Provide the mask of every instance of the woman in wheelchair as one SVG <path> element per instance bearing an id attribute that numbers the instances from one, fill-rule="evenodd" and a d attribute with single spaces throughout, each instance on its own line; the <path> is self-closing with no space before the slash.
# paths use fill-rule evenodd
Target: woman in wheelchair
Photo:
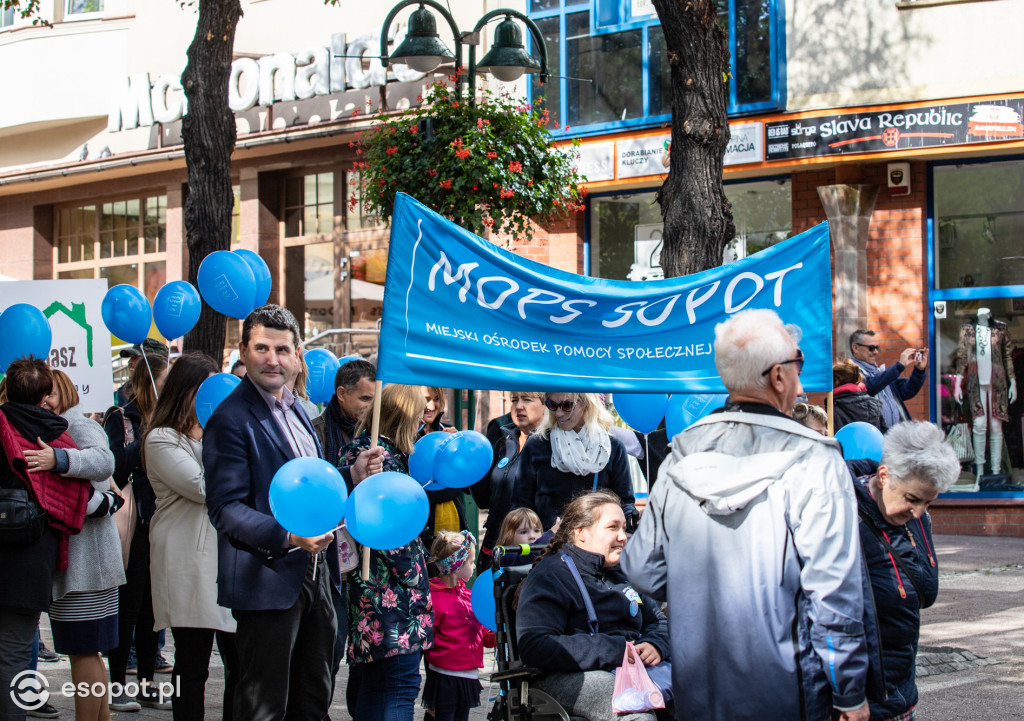
<path id="1" fill-rule="evenodd" d="M 670 648 L 667 620 L 653 599 L 637 594 L 617 565 L 626 542 L 625 519 L 619 497 L 604 488 L 577 497 L 566 507 L 560 525 L 544 556 L 521 584 L 515 623 L 519 655 L 523 662 L 544 672 L 532 685 L 550 694 L 570 715 L 594 721 L 653 721 L 654 713 L 618 714 L 612 712 L 613 670 L 622 664 L 627 642 L 632 641 L 644 665 L 654 667 L 666 660 Z"/>

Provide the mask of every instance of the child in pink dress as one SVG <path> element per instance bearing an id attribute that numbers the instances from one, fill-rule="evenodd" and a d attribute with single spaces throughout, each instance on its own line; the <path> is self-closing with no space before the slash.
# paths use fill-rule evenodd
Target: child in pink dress
<path id="1" fill-rule="evenodd" d="M 423 692 L 423 706 L 433 713 L 435 721 L 467 721 L 471 708 L 479 706 L 482 687 L 479 681 L 479 669 L 483 664 L 483 647 L 493 648 L 495 644 L 494 633 L 484 628 L 476 618 L 471 605 L 471 594 L 464 581 L 472 578 L 475 568 L 475 539 L 468 531 L 458 533 L 446 531 L 438 534 L 431 548 L 431 560 L 436 563 L 440 575 L 430 580 L 431 603 L 434 611 L 434 645 L 425 654 L 427 665 L 426 680 Z"/>

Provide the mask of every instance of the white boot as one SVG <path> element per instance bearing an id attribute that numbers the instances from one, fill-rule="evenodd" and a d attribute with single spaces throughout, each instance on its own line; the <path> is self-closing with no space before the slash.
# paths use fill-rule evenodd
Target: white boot
<path id="1" fill-rule="evenodd" d="M 1003 437 L 1001 431 L 997 433 L 994 427 L 989 438 L 990 464 L 991 472 L 994 475 L 999 475 L 1001 471 Z"/>
<path id="2" fill-rule="evenodd" d="M 986 438 L 986 427 L 978 428 L 979 424 L 975 423 L 973 430 L 973 443 L 975 454 L 975 460 L 974 464 L 976 477 L 976 488 L 977 486 L 977 480 L 983 474 L 985 458 Z"/>

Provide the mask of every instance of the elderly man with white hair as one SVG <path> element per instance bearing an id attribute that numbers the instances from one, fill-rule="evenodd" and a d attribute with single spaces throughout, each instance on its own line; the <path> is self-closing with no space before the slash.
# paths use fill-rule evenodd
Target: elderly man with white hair
<path id="1" fill-rule="evenodd" d="M 844 721 L 864 721 L 870 716 L 864 688 L 868 662 L 864 633 L 862 575 L 854 488 L 837 443 L 790 418 L 800 387 L 803 360 L 797 327 L 785 326 L 772 310 L 747 310 L 716 326 L 715 363 L 730 396 L 727 405 L 676 436 L 639 526 L 622 555 L 622 566 L 636 590 L 669 603 L 675 709 L 678 719 L 785 720 L 829 721 L 835 714 Z"/>

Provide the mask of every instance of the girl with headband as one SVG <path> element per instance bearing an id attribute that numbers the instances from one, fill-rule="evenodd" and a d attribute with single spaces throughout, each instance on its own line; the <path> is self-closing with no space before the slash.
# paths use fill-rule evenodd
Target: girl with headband
<path id="1" fill-rule="evenodd" d="M 427 672 L 423 695 L 423 707 L 433 712 L 435 721 L 467 721 L 471 708 L 479 706 L 482 687 L 479 681 L 479 669 L 483 664 L 483 647 L 494 648 L 495 642 L 494 633 L 484 628 L 474 615 L 470 592 L 465 583 L 474 573 L 476 540 L 467 530 L 460 533 L 444 531 L 437 535 L 431 548 L 431 560 L 436 564 L 439 575 L 430 580 L 430 592 L 434 615 L 434 646 L 426 652 Z"/>

